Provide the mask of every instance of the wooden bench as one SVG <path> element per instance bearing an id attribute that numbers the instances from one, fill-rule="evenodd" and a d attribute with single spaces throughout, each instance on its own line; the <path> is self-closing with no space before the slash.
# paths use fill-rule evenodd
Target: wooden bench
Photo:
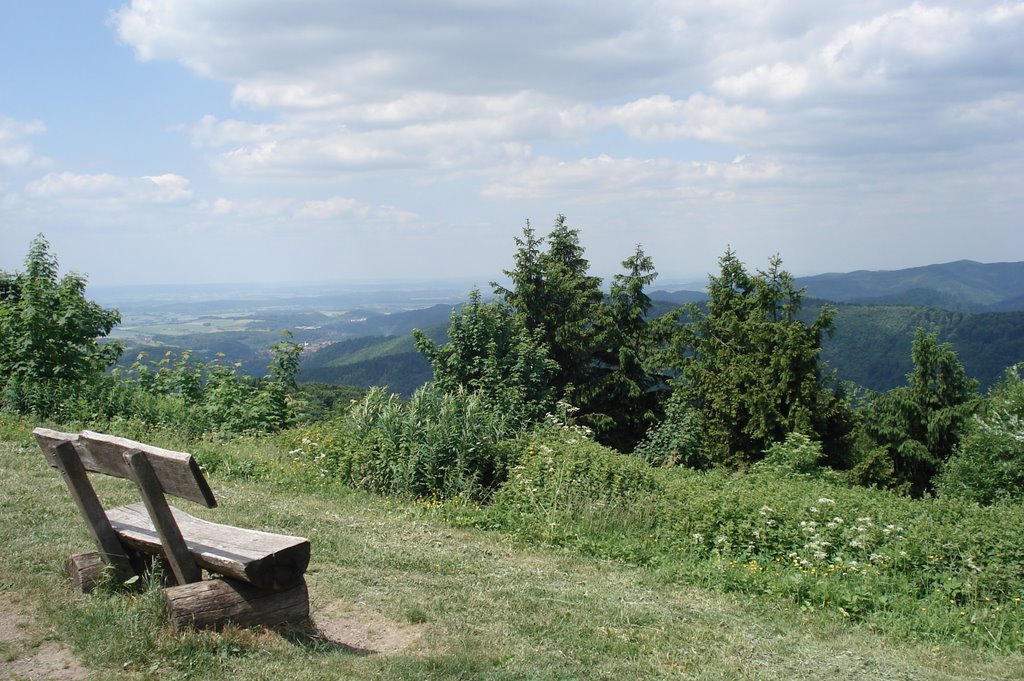
<path id="1" fill-rule="evenodd" d="M 163 590 L 174 629 L 185 626 L 218 627 L 230 621 L 242 626 L 302 621 L 308 617 L 308 596 L 304 576 L 311 553 L 308 539 L 223 525 L 196 518 L 166 503 L 165 493 L 212 508 L 217 502 L 197 463 L 190 454 L 162 449 L 127 439 L 86 431 L 75 435 L 38 427 L 33 432 L 48 462 L 61 473 L 97 547 L 98 552 L 72 555 L 68 567 L 75 585 L 88 592 L 108 565 L 123 582 L 146 570 L 146 556 L 159 556 L 165 561 L 177 586 Z M 134 481 L 143 502 L 104 510 L 86 473 L 98 473 Z M 202 580 L 204 569 L 219 578 Z"/>

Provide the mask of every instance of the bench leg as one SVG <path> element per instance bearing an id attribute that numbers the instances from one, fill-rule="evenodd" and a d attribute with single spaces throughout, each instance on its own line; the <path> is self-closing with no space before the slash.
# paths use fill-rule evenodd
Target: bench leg
<path id="1" fill-rule="evenodd" d="M 187 627 L 220 629 L 229 622 L 241 627 L 260 625 L 269 626 L 288 623 L 297 623 L 306 620 L 309 614 L 308 590 L 304 580 L 292 587 L 279 591 L 260 588 L 240 581 L 224 578 L 219 578 L 169 588 L 164 590 L 168 616 L 173 629 L 177 631 Z"/>
<path id="2" fill-rule="evenodd" d="M 119 578 L 125 580 L 136 574 L 130 562 L 129 553 L 122 544 L 114 531 L 98 498 L 89 480 L 74 445 L 66 440 L 55 447 L 53 453 L 58 467 L 76 505 L 86 524 L 103 560 L 113 566 Z"/>
<path id="3" fill-rule="evenodd" d="M 91 593 L 100 581 L 103 573 L 107 566 L 101 554 L 95 551 L 71 554 L 66 563 L 65 569 L 72 582 L 73 587 L 82 593 Z M 132 567 L 137 575 L 149 575 L 152 579 L 154 557 L 134 551 L 129 551 L 128 558 Z M 174 576 L 165 569 L 160 572 L 162 586 L 171 586 L 175 585 Z M 137 586 L 142 586 L 143 582 L 139 582 Z"/>

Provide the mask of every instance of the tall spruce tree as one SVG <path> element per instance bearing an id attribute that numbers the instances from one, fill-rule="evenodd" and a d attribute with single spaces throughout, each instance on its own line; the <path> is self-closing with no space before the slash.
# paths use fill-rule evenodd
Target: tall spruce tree
<path id="1" fill-rule="evenodd" d="M 677 366 L 682 373 L 677 388 L 700 414 L 704 454 L 711 463 L 741 468 L 761 459 L 766 448 L 794 431 L 822 442 L 831 459 L 839 457 L 839 450 L 847 447 L 851 425 L 850 414 L 843 396 L 829 385 L 819 363 L 822 335 L 832 329 L 832 310 L 824 307 L 816 320 L 809 325 L 798 318 L 804 292 L 795 288 L 793 277 L 781 268 L 781 258 L 772 257 L 768 270 L 750 275 L 731 248 L 719 259 L 720 273 L 709 278 L 707 308 L 691 304 L 684 309 L 692 321 L 678 330 L 679 352 Z"/>
<path id="2" fill-rule="evenodd" d="M 933 479 L 943 463 L 953 454 L 968 421 L 981 402 L 977 381 L 969 379 L 955 352 L 949 344 L 940 342 L 935 334 L 919 328 L 916 332 L 911 351 L 914 368 L 908 376 L 908 385 L 878 396 L 865 411 L 864 428 L 874 442 L 886 448 L 893 465 L 896 486 L 918 496 L 931 489 Z"/>
<path id="3" fill-rule="evenodd" d="M 601 326 L 600 321 L 605 313 L 600 278 L 588 274 L 589 265 L 579 240 L 579 230 L 567 226 L 565 215 L 559 215 L 552 230 L 545 240 L 537 237 L 528 222 L 521 237 L 516 239 L 515 268 L 504 272 L 511 280 L 511 288 L 492 283 L 495 291 L 514 311 L 531 333 L 538 333 L 550 358 L 556 362 L 557 368 L 551 380 L 556 396 L 582 407 L 578 398 L 592 392 L 596 376 L 594 361 Z"/>
<path id="4" fill-rule="evenodd" d="M 590 418 L 601 442 L 625 452 L 632 451 L 645 434 L 660 418 L 666 378 L 662 372 L 652 373 L 648 366 L 654 347 L 647 316 L 653 304 L 645 290 L 657 277 L 653 261 L 638 244 L 634 253 L 621 263 L 626 272 L 614 275 L 596 357 L 596 368 L 599 378 L 595 385 L 596 389 L 587 401 L 591 413 Z"/>

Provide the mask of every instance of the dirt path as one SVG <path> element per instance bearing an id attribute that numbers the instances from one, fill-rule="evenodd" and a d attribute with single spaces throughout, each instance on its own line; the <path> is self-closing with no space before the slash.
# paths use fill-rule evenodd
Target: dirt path
<path id="1" fill-rule="evenodd" d="M 415 644 L 420 638 L 423 632 L 423 625 L 395 622 L 360 605 L 339 600 L 332 603 L 313 615 L 313 621 L 319 636 L 330 643 L 358 654 L 392 654 L 401 653 Z"/>
<path id="2" fill-rule="evenodd" d="M 67 647 L 55 642 L 47 640 L 26 610 L 10 592 L 0 592 L 0 678 L 15 680 L 77 681 L 87 679 L 89 674 Z"/>

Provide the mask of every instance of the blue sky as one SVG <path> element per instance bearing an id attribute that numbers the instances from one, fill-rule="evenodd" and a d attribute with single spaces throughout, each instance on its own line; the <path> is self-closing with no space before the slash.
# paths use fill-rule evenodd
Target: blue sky
<path id="1" fill-rule="evenodd" d="M 665 279 L 701 279 L 728 245 L 754 269 L 776 252 L 794 274 L 905 267 L 967 258 L 987 262 L 1024 260 L 1024 2 L 733 0 L 699 3 L 646 0 L 602 4 L 575 0 L 379 0 L 363 3 L 317 0 L 138 0 L 133 3 L 39 0 L 5 4 L 0 29 L 0 270 L 19 270 L 30 240 L 42 231 L 66 268 L 85 272 L 94 284 L 282 282 L 465 278 L 485 284 L 511 265 L 514 241 L 527 218 L 543 234 L 560 212 L 579 230 L 594 272 L 608 278 L 640 242 Z"/>

